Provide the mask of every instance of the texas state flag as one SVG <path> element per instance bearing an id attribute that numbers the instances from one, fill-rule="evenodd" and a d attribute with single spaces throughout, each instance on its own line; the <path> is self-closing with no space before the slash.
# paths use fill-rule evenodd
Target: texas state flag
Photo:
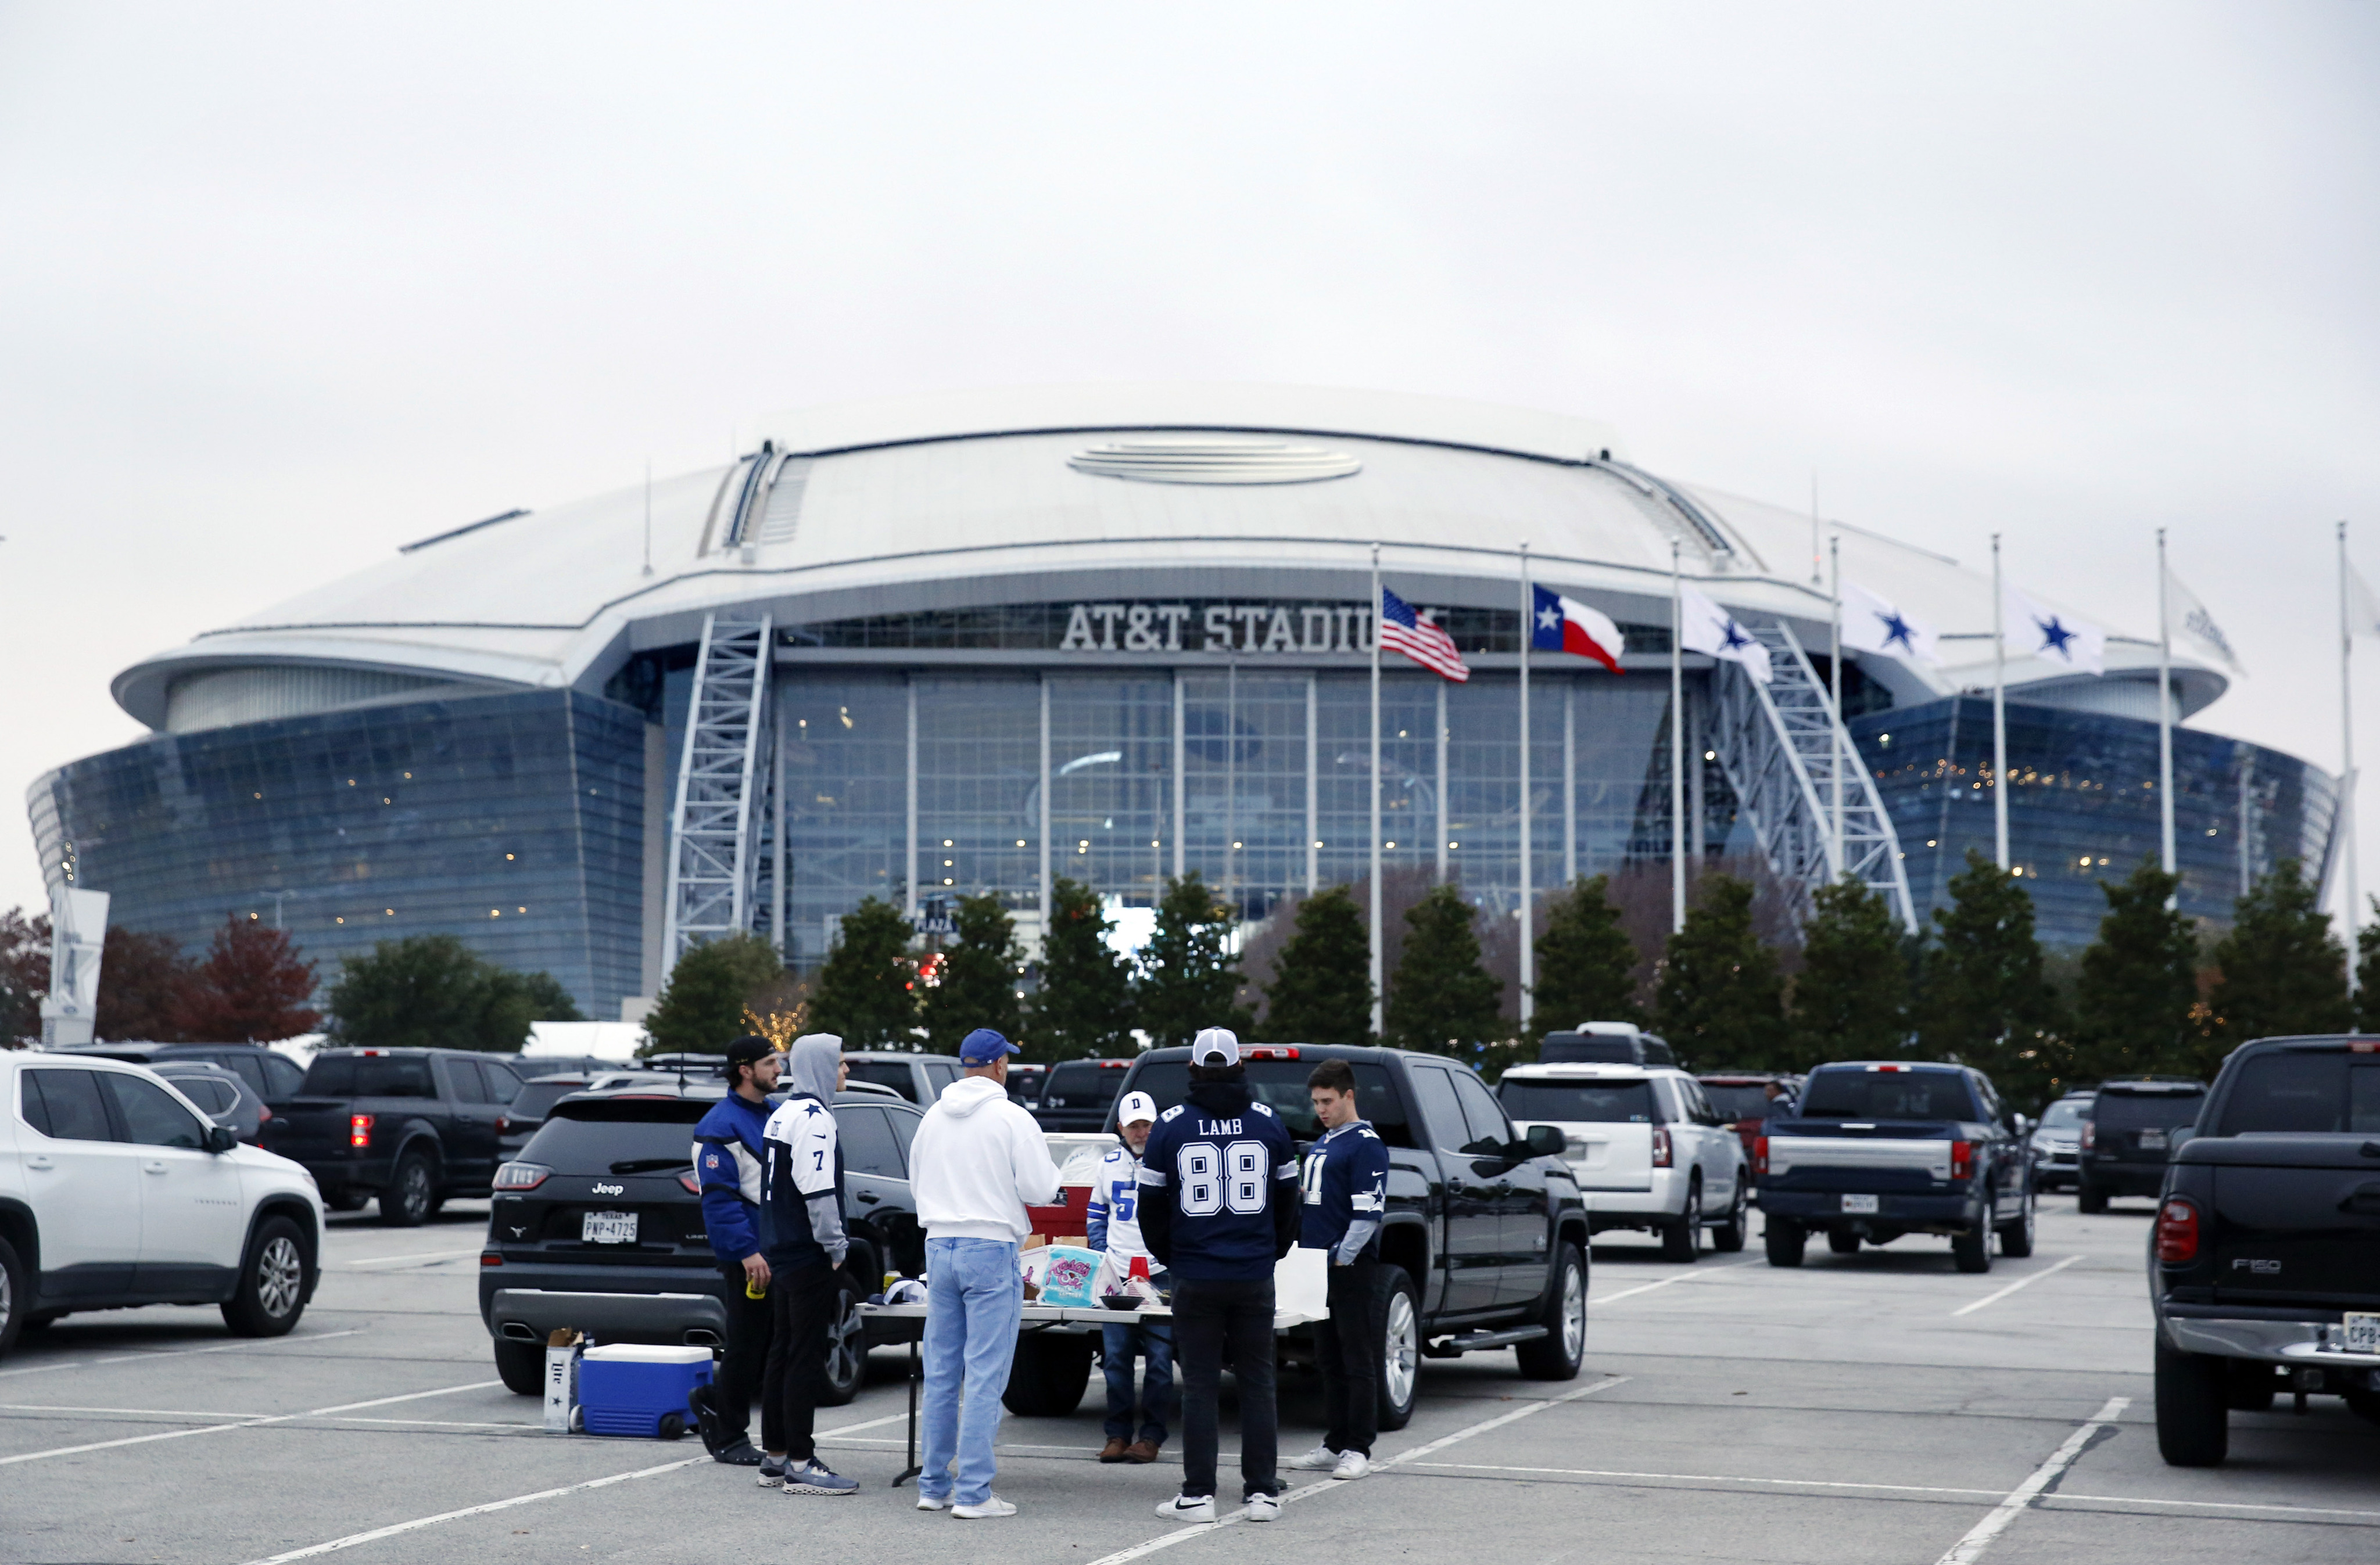
<path id="1" fill-rule="evenodd" d="M 1534 607 L 1532 649 L 1566 651 L 1596 660 L 1616 673 L 1621 672 L 1619 660 L 1624 650 L 1624 638 L 1614 622 L 1600 612 L 1533 583 Z"/>

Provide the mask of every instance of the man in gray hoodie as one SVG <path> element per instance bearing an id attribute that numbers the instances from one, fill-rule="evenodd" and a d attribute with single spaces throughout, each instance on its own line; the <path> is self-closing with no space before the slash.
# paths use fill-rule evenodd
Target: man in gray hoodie
<path id="1" fill-rule="evenodd" d="M 763 1134 L 767 1256 L 774 1330 L 763 1377 L 762 1395 L 780 1405 L 786 1450 L 766 1453 L 759 1478 L 765 1487 L 773 1476 L 787 1495 L 843 1496 L 856 1490 L 856 1481 L 834 1474 L 817 1460 L 812 1434 L 838 1294 L 836 1277 L 849 1248 L 843 1216 L 844 1166 L 832 1102 L 848 1074 L 839 1036 L 811 1033 L 792 1044 L 783 1079 L 789 1097 L 768 1119 Z"/>

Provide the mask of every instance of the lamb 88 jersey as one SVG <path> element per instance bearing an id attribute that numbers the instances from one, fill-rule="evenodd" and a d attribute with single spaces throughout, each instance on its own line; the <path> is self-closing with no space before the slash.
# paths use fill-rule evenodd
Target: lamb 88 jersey
<path id="1" fill-rule="evenodd" d="M 1275 1261 L 1274 1203 L 1295 1200 L 1299 1162 L 1287 1130 L 1266 1105 L 1252 1101 L 1245 1112 L 1224 1116 L 1189 1103 L 1163 1110 L 1149 1135 L 1138 1180 L 1146 1200 L 1172 1200 L 1171 1247 L 1173 1275 L 1190 1280 L 1257 1280 L 1272 1277 Z"/>

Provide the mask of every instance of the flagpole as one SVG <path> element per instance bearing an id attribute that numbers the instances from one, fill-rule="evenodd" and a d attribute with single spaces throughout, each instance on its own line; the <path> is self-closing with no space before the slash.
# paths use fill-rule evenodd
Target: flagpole
<path id="1" fill-rule="evenodd" d="M 2004 685 L 2006 662 L 2000 534 L 1992 534 L 1994 653 L 1993 715 L 1995 831 L 1997 866 L 2004 872 L 2010 867 L 2007 774 Z"/>
<path id="2" fill-rule="evenodd" d="M 1685 853 L 1683 715 L 1682 710 L 1682 618 L 1680 543 L 1672 540 L 1671 770 L 1672 857 L 1672 932 L 1682 930 L 1684 925 L 1686 877 Z"/>
<path id="3" fill-rule="evenodd" d="M 2341 806 L 2344 813 L 2347 908 L 2348 988 L 2351 998 L 2355 992 L 2360 916 L 2356 851 L 2355 811 L 2356 773 L 2352 747 L 2351 660 L 2353 627 L 2349 615 L 2349 562 L 2347 552 L 2347 522 L 2341 519 L 2337 526 L 2338 557 L 2342 747 Z"/>
<path id="4" fill-rule="evenodd" d="M 1534 936 L 1529 680 L 1535 614 L 1528 560 L 1528 542 L 1520 542 L 1521 636 L 1519 651 L 1520 753 L 1519 776 L 1519 877 L 1520 880 L 1519 1024 L 1525 1036 L 1533 1017 Z"/>
<path id="5" fill-rule="evenodd" d="M 1371 584 L 1369 685 L 1370 722 L 1369 865 L 1369 979 L 1372 994 L 1370 1026 L 1376 1039 L 1384 1035 L 1381 819 L 1379 773 L 1381 763 L 1380 696 L 1380 618 L 1383 601 L 1379 566 L 1379 544 L 1371 546 Z"/>
<path id="6" fill-rule="evenodd" d="M 1830 662 L 1832 719 L 1830 750 L 1833 782 L 1832 813 L 1832 869 L 1839 879 L 1846 870 L 1843 772 L 1846 765 L 1842 708 L 1841 588 L 1840 567 L 1840 536 L 1829 540 L 1829 552 L 1833 609 Z"/>
<path id="7" fill-rule="evenodd" d="M 2177 873 L 2176 815 L 2173 793 L 2171 681 L 2170 676 L 2170 642 L 2166 528 L 2156 528 L 2158 576 L 2159 637 L 2159 778 L 2162 868 L 2168 876 Z M 2175 899 L 2168 899 L 2169 908 Z"/>

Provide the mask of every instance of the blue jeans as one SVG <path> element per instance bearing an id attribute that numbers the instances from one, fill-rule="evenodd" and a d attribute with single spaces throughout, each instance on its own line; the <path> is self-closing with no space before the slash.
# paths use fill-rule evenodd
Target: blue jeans
<path id="1" fill-rule="evenodd" d="M 1135 1438 L 1135 1354 L 1146 1359 L 1140 1399 L 1142 1415 L 1137 1437 L 1160 1446 L 1165 1441 L 1175 1399 L 1172 1333 L 1168 1327 L 1130 1323 L 1104 1325 L 1102 1357 L 1107 1388 L 1106 1436 L 1119 1440 Z"/>
<path id="2" fill-rule="evenodd" d="M 995 1470 L 993 1449 L 1021 1316 L 1022 1285 L 1015 1244 L 962 1238 L 928 1240 L 929 1312 L 924 1331 L 923 1470 L 918 1479 L 919 1495 L 977 1505 L 990 1497 Z M 954 1491 L 951 1467 L 957 1467 Z"/>

